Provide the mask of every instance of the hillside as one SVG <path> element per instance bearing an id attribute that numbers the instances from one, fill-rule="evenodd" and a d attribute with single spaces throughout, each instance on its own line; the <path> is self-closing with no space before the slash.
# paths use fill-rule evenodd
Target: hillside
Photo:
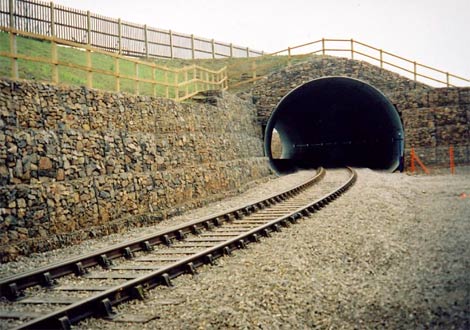
<path id="1" fill-rule="evenodd" d="M 153 63 L 170 68 L 180 68 L 194 64 L 215 70 L 227 66 L 229 83 L 229 90 L 238 91 L 247 88 L 251 84 L 246 84 L 239 86 L 233 86 L 241 81 L 253 78 L 253 71 L 257 71 L 255 76 L 259 77 L 280 69 L 289 63 L 294 63 L 304 60 L 308 56 L 297 56 L 289 58 L 285 56 L 266 56 L 254 58 L 233 58 L 188 60 L 174 59 L 152 59 Z M 19 59 L 18 64 L 19 78 L 24 79 L 42 81 L 51 81 L 53 67 L 49 64 L 26 61 Z M 17 45 L 18 53 L 26 56 L 47 58 L 51 58 L 51 46 L 50 42 L 21 37 L 17 37 Z M 64 46 L 58 46 L 58 60 L 79 65 L 86 66 L 86 52 L 80 49 Z M 87 79 L 86 71 L 65 67 L 59 67 L 59 81 L 64 84 L 77 85 L 86 85 Z M 91 53 L 92 67 L 114 72 L 116 63 L 113 57 L 98 53 Z M 93 73 L 93 88 L 113 91 L 115 88 L 115 78 L 103 74 Z M 135 73 L 134 63 L 124 60 L 119 60 L 119 69 L 121 74 L 131 76 Z M 10 59 L 0 56 L 0 77 L 10 77 Z M 10 46 L 8 33 L 0 33 L 0 49 L 10 51 Z M 134 84 L 131 80 L 121 79 L 121 91 L 134 93 Z M 152 84 L 141 83 L 140 94 L 152 95 L 153 89 Z M 139 71 L 139 77 L 151 79 L 153 74 L 149 68 L 141 67 Z M 163 78 L 156 76 L 157 81 Z"/>

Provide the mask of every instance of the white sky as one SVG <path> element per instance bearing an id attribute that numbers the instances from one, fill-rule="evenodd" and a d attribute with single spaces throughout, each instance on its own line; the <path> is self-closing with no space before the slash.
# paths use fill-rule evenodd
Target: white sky
<path id="1" fill-rule="evenodd" d="M 185 33 L 260 50 L 271 52 L 323 38 L 352 38 L 399 55 L 439 69 L 470 78 L 470 0 L 292 0 L 286 1 L 274 0 L 101 0 L 54 0 L 55 3 L 86 10 L 136 23 L 146 24 L 153 27 Z"/>

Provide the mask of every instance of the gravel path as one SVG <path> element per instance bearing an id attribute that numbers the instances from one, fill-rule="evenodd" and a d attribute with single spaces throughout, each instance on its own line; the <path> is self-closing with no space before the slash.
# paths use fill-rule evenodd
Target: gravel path
<path id="1" fill-rule="evenodd" d="M 152 315 L 157 319 L 144 324 L 112 322 L 92 319 L 81 323 L 73 329 L 246 329 L 375 328 L 408 329 L 423 328 L 470 329 L 470 198 L 463 195 L 470 195 L 470 169 L 458 169 L 458 175 L 411 176 L 404 174 L 380 173 L 365 169 L 358 170 L 358 182 L 347 193 L 318 213 L 258 244 L 250 244 L 247 250 L 237 251 L 233 256 L 219 259 L 216 266 L 203 266 L 197 276 L 185 275 L 173 280 L 175 288 L 162 287 L 150 292 L 151 298 L 143 302 L 137 300 L 118 309 L 127 312 Z M 234 206 L 246 199 L 254 199 L 259 190 L 272 191 L 297 180 L 301 181 L 311 174 L 305 172 L 274 180 L 239 197 L 228 200 Z M 14 264 L 19 269 L 48 257 L 43 255 L 38 255 Z M 225 202 L 211 205 L 212 209 L 197 210 L 194 216 L 212 213 L 221 208 Z M 90 248 L 99 243 L 88 242 L 82 249 Z M 54 256 L 68 251 L 49 252 Z M 1 265 L 9 271 L 16 267 Z"/>

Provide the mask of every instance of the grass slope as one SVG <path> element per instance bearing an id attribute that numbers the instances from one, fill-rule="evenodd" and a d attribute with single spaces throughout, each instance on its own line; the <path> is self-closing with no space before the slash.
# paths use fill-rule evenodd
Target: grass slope
<path id="1" fill-rule="evenodd" d="M 170 68 L 180 68 L 194 64 L 211 69 L 217 70 L 227 65 L 229 81 L 229 88 L 238 82 L 252 78 L 255 70 L 258 77 L 280 69 L 290 63 L 294 63 L 304 60 L 306 56 L 298 56 L 290 59 L 286 56 L 266 56 L 254 58 L 234 58 L 189 60 L 175 59 L 152 59 L 153 63 Z M 20 79 L 23 79 L 52 82 L 52 65 L 18 59 L 18 73 Z M 50 42 L 21 37 L 17 37 L 17 48 L 19 54 L 46 59 L 51 59 L 52 49 Z M 79 85 L 87 85 L 87 73 L 83 70 L 58 65 L 59 79 L 60 84 Z M 83 50 L 69 47 L 59 46 L 57 48 L 59 61 L 85 66 L 87 61 L 86 54 Z M 91 67 L 114 72 L 116 68 L 116 61 L 112 56 L 96 53 L 91 53 Z M 138 88 L 139 94 L 148 95 L 153 95 L 155 90 L 156 95 L 174 97 L 175 91 L 170 88 L 167 92 L 165 87 L 158 85 L 154 87 L 151 83 L 140 82 Z M 93 88 L 112 91 L 116 90 L 116 79 L 112 76 L 93 73 Z M 118 59 L 120 75 L 135 77 L 135 64 L 125 59 Z M 0 56 L 0 77 L 11 77 L 11 60 Z M 135 93 L 136 89 L 135 82 L 129 79 L 120 78 L 120 90 L 124 92 Z M 10 52 L 10 42 L 8 33 L 0 32 L 0 52 Z M 146 79 L 152 79 L 152 68 L 139 66 L 139 77 Z M 176 75 L 172 73 L 167 73 L 167 82 L 181 82 L 184 78 L 182 74 Z M 165 82 L 165 73 L 161 70 L 155 70 L 155 80 Z M 238 91 L 249 88 L 251 84 L 246 84 L 230 89 Z M 195 86 L 189 85 L 190 92 Z"/>

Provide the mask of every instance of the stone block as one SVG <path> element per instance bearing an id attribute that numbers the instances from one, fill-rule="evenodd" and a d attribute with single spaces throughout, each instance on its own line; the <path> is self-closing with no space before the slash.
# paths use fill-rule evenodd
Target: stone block
<path id="1" fill-rule="evenodd" d="M 432 114 L 433 113 L 436 126 L 453 125 L 463 124 L 464 126 L 467 122 L 466 113 L 462 111 L 461 107 L 457 106 L 438 107 L 431 109 Z"/>
<path id="2" fill-rule="evenodd" d="M 437 142 L 436 141 L 436 130 L 433 128 L 428 128 L 406 129 L 405 127 L 405 144 L 407 148 L 418 147 L 435 147 Z"/>
<path id="3" fill-rule="evenodd" d="M 470 105 L 470 88 L 468 87 L 465 88 L 460 88 L 459 91 L 459 100 L 460 104 Z"/>
<path id="4" fill-rule="evenodd" d="M 428 92 L 429 104 L 430 107 L 449 106 L 457 106 L 459 103 L 459 88 L 436 88 Z"/>
<path id="5" fill-rule="evenodd" d="M 448 146 L 452 144 L 468 144 L 469 134 L 469 126 L 462 124 L 457 124 L 451 125 L 440 126 L 436 128 L 436 137 L 438 145 Z"/>
<path id="6" fill-rule="evenodd" d="M 154 213 L 156 220 L 201 204 L 205 200 L 220 198 L 227 191 L 237 190 L 250 181 L 270 174 L 267 162 L 262 156 L 261 130 L 257 123 L 254 106 L 228 93 L 217 99 L 217 107 L 209 104 L 181 104 L 164 99 L 105 92 L 78 87 L 55 86 L 37 83 L 20 82 L 11 90 L 9 83 L 0 85 L 0 213 L 1 241 L 20 248 L 21 253 L 37 252 L 82 240 L 90 235 L 97 236 L 117 230 L 123 230 L 129 224 L 139 225 L 137 221 L 126 220 L 146 217 L 148 213 Z M 6 251 L 6 258 L 14 258 L 16 253 Z"/>

